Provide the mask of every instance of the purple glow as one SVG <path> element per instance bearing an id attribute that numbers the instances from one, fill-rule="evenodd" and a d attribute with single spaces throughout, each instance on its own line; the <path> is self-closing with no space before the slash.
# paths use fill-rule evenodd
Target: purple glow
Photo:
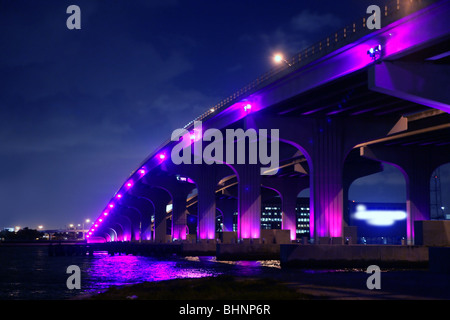
<path id="1" fill-rule="evenodd" d="M 159 159 L 164 160 L 166 157 L 167 156 L 163 153 L 162 153 L 160 154 L 159 155 Z"/>
<path id="2" fill-rule="evenodd" d="M 125 185 L 129 188 L 132 187 L 133 183 L 131 182 L 129 182 Z"/>
<path id="3" fill-rule="evenodd" d="M 121 198 L 123 196 L 121 194 L 117 194 L 116 196 L 117 198 Z"/>
<path id="4" fill-rule="evenodd" d="M 108 212 L 104 212 L 103 215 L 106 216 L 108 215 Z"/>
<path id="5" fill-rule="evenodd" d="M 146 173 L 145 169 L 140 169 L 139 172 L 140 174 L 144 175 Z"/>
<path id="6" fill-rule="evenodd" d="M 114 204 L 109 204 L 109 207 L 112 208 L 114 207 Z"/>
<path id="7" fill-rule="evenodd" d="M 251 104 L 247 103 L 249 104 L 244 105 L 244 111 L 246 112 L 250 112 L 252 107 Z"/>

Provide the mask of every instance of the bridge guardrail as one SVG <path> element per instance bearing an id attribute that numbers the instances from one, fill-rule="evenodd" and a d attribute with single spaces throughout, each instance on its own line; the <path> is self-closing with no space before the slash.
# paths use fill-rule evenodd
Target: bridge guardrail
<path id="1" fill-rule="evenodd" d="M 353 40 L 368 34 L 374 31 L 367 28 L 366 23 L 366 16 L 358 21 L 349 24 L 323 39 L 302 50 L 287 61 L 289 65 L 282 65 L 271 69 L 229 96 L 223 99 L 193 120 L 186 124 L 183 128 L 188 130 L 194 123 L 194 121 L 202 121 L 215 113 L 228 107 L 260 88 L 265 86 L 278 78 L 286 70 L 292 71 L 298 69 L 327 54 L 349 43 Z M 414 12 L 437 0 L 390 0 L 385 4 L 384 8 L 380 8 L 383 19 L 381 19 L 382 27 L 395 21 L 407 14 Z"/>

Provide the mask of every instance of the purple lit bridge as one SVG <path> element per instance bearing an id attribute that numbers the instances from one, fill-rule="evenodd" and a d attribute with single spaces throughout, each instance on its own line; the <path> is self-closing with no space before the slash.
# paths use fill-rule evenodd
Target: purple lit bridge
<path id="1" fill-rule="evenodd" d="M 381 30 L 368 30 L 365 18 L 347 26 L 296 55 L 284 65 L 270 71 L 205 112 L 195 120 L 202 122 L 202 132 L 214 127 L 225 135 L 226 129 L 268 129 L 267 143 L 273 142 L 272 129 L 279 129 L 279 166 L 267 169 L 261 164 L 240 164 L 236 161 L 208 164 L 200 157 L 212 142 L 204 141 L 200 147 L 195 146 L 196 136 L 194 119 L 183 128 L 190 133 L 183 138 L 187 146 L 192 143 L 191 164 L 174 164 L 171 158 L 172 149 L 180 142 L 168 140 L 137 167 L 109 201 L 87 234 L 89 242 L 124 241 L 162 243 L 177 241 L 200 242 L 218 238 L 217 231 L 233 233 L 238 241 L 260 241 L 264 236 L 261 227 L 261 204 L 266 198 L 278 196 L 281 201 L 282 215 L 281 229 L 295 241 L 297 224 L 295 208 L 298 194 L 308 187 L 310 191 L 310 237 L 316 243 L 343 242 L 348 222 L 347 195 L 350 184 L 356 179 L 382 170 L 382 163 L 394 164 L 404 174 L 407 191 L 407 239 L 409 244 L 414 244 L 414 221 L 430 220 L 430 178 L 434 169 L 450 161 L 450 29 L 449 25 L 450 1 L 422 1 L 396 0 L 381 8 Z M 236 159 L 236 155 L 227 154 L 224 159 Z M 222 220 L 221 231 L 217 227 L 217 218 Z M 233 230 L 233 217 L 237 222 Z M 246 163 L 251 154 L 247 151 Z M 233 140 L 236 145 L 243 141 Z"/>

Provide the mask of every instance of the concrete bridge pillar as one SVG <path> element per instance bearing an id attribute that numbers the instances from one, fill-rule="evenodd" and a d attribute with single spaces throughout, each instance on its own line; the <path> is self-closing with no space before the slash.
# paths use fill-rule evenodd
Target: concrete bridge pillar
<path id="1" fill-rule="evenodd" d="M 152 237 L 151 222 L 151 217 L 154 213 L 154 206 L 151 200 L 143 197 L 139 197 L 135 196 L 130 193 L 127 193 L 121 197 L 119 203 L 120 204 L 137 213 L 136 217 L 139 221 L 134 222 L 135 226 L 138 226 L 138 228 L 135 227 L 135 231 L 134 240 L 148 240 Z"/>
<path id="2" fill-rule="evenodd" d="M 297 217 L 296 213 L 297 199 L 298 194 L 303 190 L 309 187 L 309 176 L 304 176 L 297 178 L 271 176 L 262 176 L 262 185 L 264 186 L 277 191 L 281 197 L 282 217 L 282 230 L 290 230 L 290 239 L 295 241 L 297 236 L 296 232 L 297 228 Z"/>
<path id="3" fill-rule="evenodd" d="M 346 157 L 355 146 L 363 142 L 386 136 L 398 122 L 398 117 L 386 118 L 382 120 L 360 117 L 351 118 L 341 117 L 328 117 L 324 116 L 295 118 L 283 117 L 273 117 L 254 115 L 251 120 L 254 127 L 262 129 L 279 129 L 279 136 L 281 141 L 289 143 L 297 147 L 308 160 L 310 180 L 310 233 L 312 238 L 328 243 L 333 238 L 342 242 L 343 232 L 343 168 Z"/>
<path id="4" fill-rule="evenodd" d="M 153 230 L 151 238 L 154 242 L 159 243 L 164 243 L 166 240 L 166 222 L 167 214 L 166 210 L 167 204 L 171 201 L 171 197 L 167 190 L 155 187 L 151 187 L 147 185 L 142 184 L 137 186 L 130 191 L 133 196 L 142 199 L 142 201 L 152 205 L 153 209 L 154 219 L 153 226 Z M 149 213 L 150 217 L 151 215 L 150 211 Z"/>
<path id="5" fill-rule="evenodd" d="M 259 239 L 261 230 L 261 182 L 260 165 L 233 165 L 237 173 L 238 179 L 238 214 L 237 231 L 238 239 Z"/>
<path id="6" fill-rule="evenodd" d="M 182 187 L 173 189 L 172 202 L 172 240 L 187 240 L 187 217 L 186 200 L 189 193 L 192 189 L 188 190 Z"/>
<path id="7" fill-rule="evenodd" d="M 197 239 L 201 240 L 208 239 L 215 239 L 216 225 L 216 212 L 215 191 L 220 180 L 226 176 L 234 174 L 232 170 L 225 164 L 204 164 L 193 164 L 189 165 L 183 164 L 173 166 L 170 170 L 187 176 L 193 180 L 197 189 L 198 211 Z"/>
<path id="8" fill-rule="evenodd" d="M 172 201 L 172 224 L 171 228 L 172 234 L 172 239 L 183 240 L 187 240 L 187 217 L 186 200 L 188 195 L 195 187 L 195 185 L 186 181 L 178 181 L 175 175 L 165 176 L 155 176 L 147 175 L 142 179 L 142 183 L 152 187 L 160 188 L 165 190 L 170 194 Z"/>
<path id="9" fill-rule="evenodd" d="M 216 223 L 216 214 L 215 191 L 217 184 L 214 173 L 214 167 L 206 168 L 204 174 L 199 176 L 196 182 L 198 193 L 198 216 L 197 235 L 197 239 L 203 240 L 204 239 L 215 239 Z"/>

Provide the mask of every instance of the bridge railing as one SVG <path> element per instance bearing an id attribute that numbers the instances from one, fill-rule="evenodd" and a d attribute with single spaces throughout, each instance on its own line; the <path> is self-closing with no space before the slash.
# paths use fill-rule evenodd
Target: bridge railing
<path id="1" fill-rule="evenodd" d="M 317 42 L 302 50 L 287 61 L 288 63 L 271 69 L 243 87 L 214 105 L 209 107 L 205 112 L 185 125 L 184 130 L 189 128 L 194 125 L 194 121 L 202 121 L 208 118 L 218 111 L 226 108 L 248 96 L 259 89 L 276 80 L 286 73 L 290 72 L 308 64 L 345 45 L 374 31 L 367 28 L 367 18 L 364 17 L 359 20 L 345 26 L 322 40 Z M 389 0 L 381 10 L 381 17 L 382 27 L 399 19 L 404 16 L 420 9 L 431 3 L 436 2 L 436 0 Z"/>

